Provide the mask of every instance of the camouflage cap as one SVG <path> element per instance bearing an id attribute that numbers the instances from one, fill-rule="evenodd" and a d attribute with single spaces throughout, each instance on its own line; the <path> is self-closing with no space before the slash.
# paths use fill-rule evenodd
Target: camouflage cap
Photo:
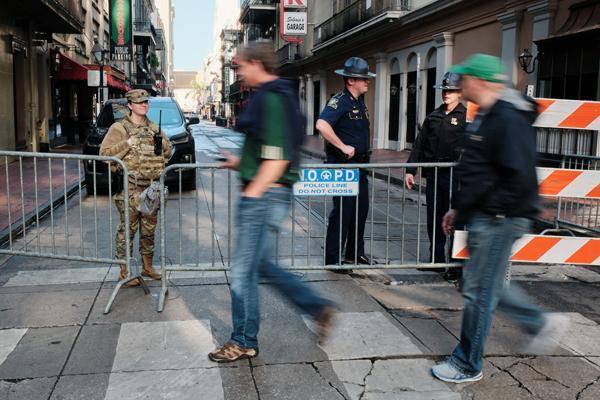
<path id="1" fill-rule="evenodd" d="M 147 91 L 143 89 L 135 89 L 128 91 L 125 95 L 129 103 L 130 102 L 135 103 L 139 103 L 147 101 L 149 97 Z"/>

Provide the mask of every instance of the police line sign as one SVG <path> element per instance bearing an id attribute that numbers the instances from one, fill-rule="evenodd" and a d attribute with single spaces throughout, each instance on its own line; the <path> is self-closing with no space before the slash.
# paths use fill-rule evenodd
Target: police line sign
<path id="1" fill-rule="evenodd" d="M 359 169 L 302 169 L 300 172 L 300 180 L 294 184 L 294 195 L 299 196 L 357 196 L 359 192 Z"/>

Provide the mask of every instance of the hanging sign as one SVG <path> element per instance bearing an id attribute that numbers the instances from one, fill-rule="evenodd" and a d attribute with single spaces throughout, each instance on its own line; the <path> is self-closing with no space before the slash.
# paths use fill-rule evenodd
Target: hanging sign
<path id="1" fill-rule="evenodd" d="M 287 8 L 296 8 L 303 9 L 307 8 L 307 0 L 284 0 L 284 7 Z"/>
<path id="2" fill-rule="evenodd" d="M 283 30 L 284 35 L 307 35 L 307 12 L 284 12 L 284 19 Z"/>
<path id="3" fill-rule="evenodd" d="M 133 61 L 133 39 L 132 16 L 132 0 L 110 0 L 110 58 L 114 61 Z"/>

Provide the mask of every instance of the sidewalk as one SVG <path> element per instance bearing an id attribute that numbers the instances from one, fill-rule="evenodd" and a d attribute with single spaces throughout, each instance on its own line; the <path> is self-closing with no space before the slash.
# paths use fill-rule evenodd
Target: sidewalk
<path id="1" fill-rule="evenodd" d="M 110 315 L 101 313 L 118 276 L 118 268 L 84 266 L 76 263 L 49 264 L 38 260 L 13 257 L 0 264 L 0 398 L 15 400 L 198 400 L 402 400 L 569 399 L 590 400 L 600 398 L 600 348 L 598 344 L 600 305 L 594 301 L 597 285 L 581 283 L 580 279 L 598 280 L 598 273 L 583 270 L 573 280 L 556 271 L 551 279 L 526 270 L 515 273 L 535 302 L 555 311 L 565 312 L 573 324 L 553 353 L 523 355 L 519 350 L 528 339 L 516 325 L 497 314 L 487 346 L 483 381 L 471 384 L 455 385 L 434 380 L 428 369 L 449 355 L 459 338 L 462 298 L 455 288 L 437 278 L 436 274 L 407 271 L 395 275 L 401 286 L 383 285 L 359 273 L 352 277 L 324 272 L 307 273 L 304 278 L 341 307 L 332 336 L 323 346 L 318 344 L 310 322 L 280 298 L 274 287 L 264 280 L 261 285 L 261 312 L 260 355 L 256 358 L 218 366 L 205 356 L 218 343 L 223 343 L 230 334 L 230 292 L 226 273 L 175 275 L 164 312 L 155 312 L 158 282 L 150 282 L 151 295 L 145 296 L 140 288 L 123 289 Z"/>
<path id="2" fill-rule="evenodd" d="M 18 159 L 6 165 L 0 165 L 0 243 L 8 242 L 11 230 L 13 236 L 22 230 L 23 224 L 27 224 L 36 219 L 36 205 L 40 216 L 48 211 L 51 203 L 57 204 L 64 201 L 65 181 L 67 196 L 77 190 L 79 182 L 83 179 L 83 175 L 78 177 L 78 161 L 68 160 L 64 163 L 59 160 L 52 160 L 49 166 L 48 159 L 38 159 L 35 163 L 33 158 L 24 157 L 21 164 Z M 51 150 L 51 153 L 81 154 L 81 145 L 63 145 Z M 37 167 L 37 183 L 36 185 L 35 172 Z M 9 230 L 9 220 L 13 228 Z M 80 170 L 83 174 L 83 165 Z M 7 169 L 8 173 L 8 186 L 7 183 Z"/>

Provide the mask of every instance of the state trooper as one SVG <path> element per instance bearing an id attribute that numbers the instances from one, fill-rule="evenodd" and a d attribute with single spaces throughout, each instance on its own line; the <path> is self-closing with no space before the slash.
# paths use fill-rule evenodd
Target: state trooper
<path id="1" fill-rule="evenodd" d="M 421 132 L 417 137 L 408 160 L 409 163 L 424 162 L 454 162 L 458 160 L 462 150 L 464 134 L 466 127 L 466 108 L 460 103 L 461 93 L 459 83 L 461 76 L 448 72 L 443 77 L 442 84 L 434 87 L 442 90 L 442 97 L 443 103 L 426 117 L 423 123 Z M 455 176 L 451 176 L 450 168 L 437 168 L 437 175 L 435 168 L 423 168 L 422 173 L 427 180 L 426 191 L 427 213 L 427 230 L 430 243 L 431 262 L 442 263 L 449 262 L 445 248 L 446 238 L 442 230 L 442 220 L 444 215 L 450 208 L 450 187 L 452 179 L 452 193 L 456 193 L 457 187 L 457 181 Z M 417 168 L 407 168 L 405 184 L 408 189 L 412 189 Z M 457 279 L 460 275 L 460 268 L 451 268 L 446 274 L 447 279 Z"/>
<path id="2" fill-rule="evenodd" d="M 343 69 L 339 69 L 334 72 L 344 78 L 345 88 L 330 99 L 317 120 L 316 128 L 326 141 L 327 163 L 368 163 L 370 158 L 369 154 L 369 117 L 367 108 L 362 98 L 369 88 L 369 81 L 376 76 L 369 71 L 368 63 L 364 59 L 357 57 L 351 57 L 345 61 Z M 361 170 L 359 178 L 358 211 L 356 208 L 356 198 L 351 196 L 333 197 L 333 208 L 330 214 L 326 239 L 325 261 L 327 265 L 338 265 L 342 263 L 359 264 L 371 264 L 364 251 L 364 230 L 369 208 L 368 182 L 365 170 Z M 340 254 L 344 254 L 344 260 L 340 260 Z"/>
<path id="3" fill-rule="evenodd" d="M 121 120 L 111 125 L 101 145 L 100 154 L 104 156 L 113 156 L 122 160 L 129 171 L 129 175 L 125 181 L 128 185 L 129 195 L 129 214 L 130 254 L 132 249 L 134 236 L 140 230 L 139 245 L 142 261 L 142 270 L 141 275 L 156 280 L 162 279 L 160 273 L 156 272 L 152 265 L 154 250 L 155 231 L 157 223 L 157 208 L 148 215 L 139 212 L 140 194 L 154 181 L 158 180 L 172 152 L 172 147 L 164 132 L 160 131 L 162 138 L 162 153 L 155 155 L 155 134 L 159 132 L 159 126 L 147 119 L 148 106 L 148 93 L 141 89 L 127 91 L 126 96 L 130 113 Z M 120 222 L 116 236 L 116 258 L 125 258 L 125 236 L 126 232 L 125 219 L 124 193 L 122 191 L 113 197 L 120 216 Z M 127 279 L 126 265 L 120 265 L 120 280 Z M 140 285 L 138 281 L 134 279 L 128 286 Z"/>

